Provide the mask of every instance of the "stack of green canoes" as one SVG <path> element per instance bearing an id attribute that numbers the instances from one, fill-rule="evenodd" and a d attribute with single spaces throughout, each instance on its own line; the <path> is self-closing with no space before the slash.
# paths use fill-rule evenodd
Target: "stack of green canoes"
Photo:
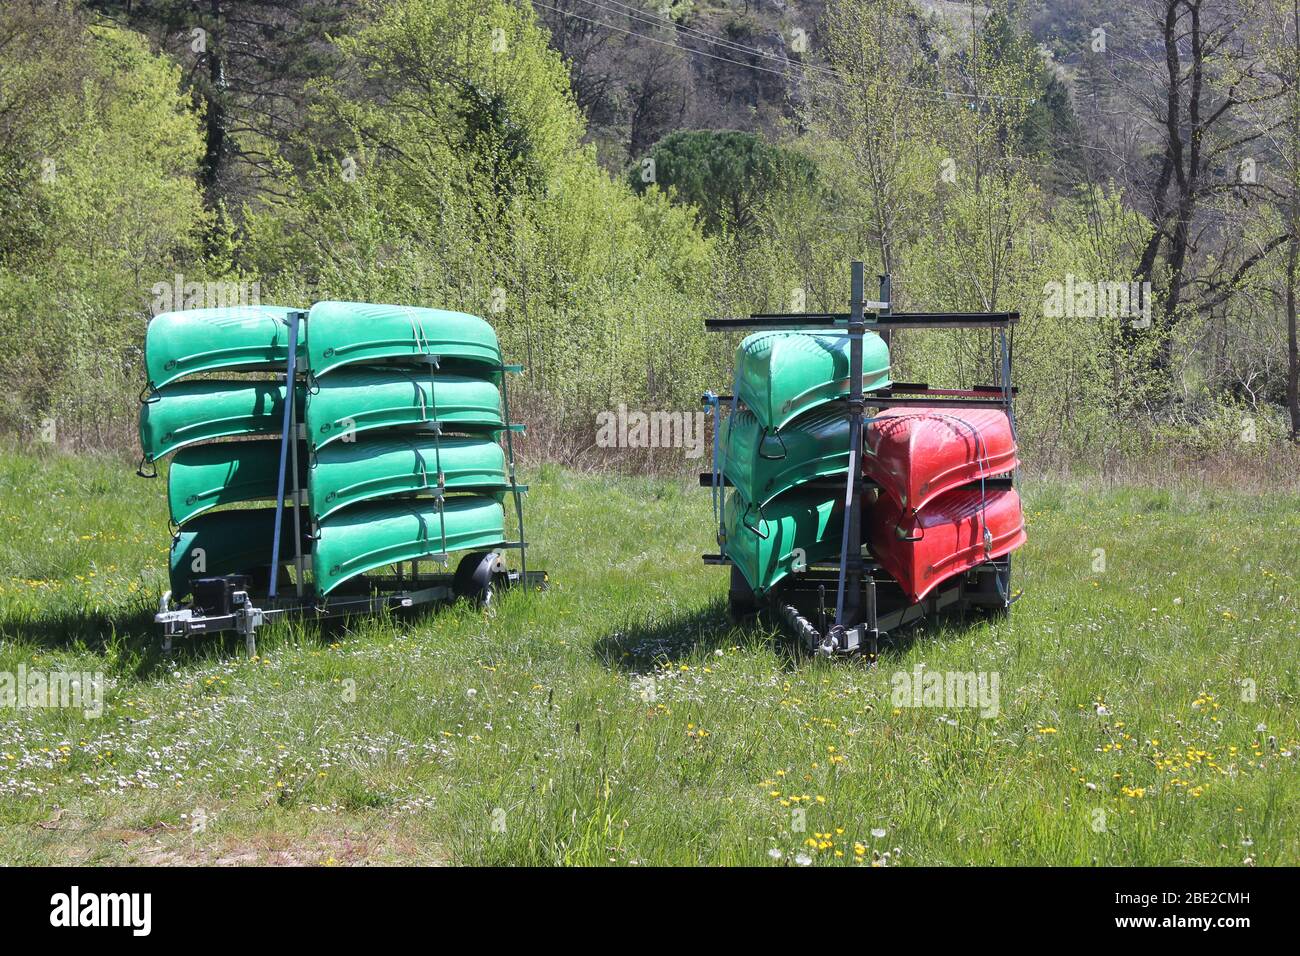
<path id="1" fill-rule="evenodd" d="M 513 484 L 499 436 L 507 426 L 502 403 L 503 367 L 496 335 L 486 320 L 468 314 L 434 309 L 346 302 L 322 302 L 299 314 L 296 359 L 301 375 L 293 385 L 294 419 L 301 424 L 285 462 L 300 473 L 286 475 L 286 488 L 302 487 L 300 521 L 281 515 L 281 556 L 308 551 L 315 594 L 323 597 L 348 580 L 390 564 L 469 549 L 489 548 L 505 543 L 503 496 Z M 176 599 L 189 594 L 194 578 L 237 573 L 260 574 L 270 571 L 275 533 L 291 310 L 281 306 L 167 312 L 152 320 L 146 338 L 147 391 L 140 414 L 140 439 L 146 462 L 172 457 L 168 478 L 169 514 L 177 530 L 172 546 L 171 587 Z"/>
<path id="2" fill-rule="evenodd" d="M 510 485 L 506 457 L 496 437 L 508 425 L 503 415 L 501 354 L 493 328 L 480 317 L 446 310 L 324 301 L 313 306 L 307 319 L 307 350 L 312 379 L 305 406 L 306 441 L 310 458 L 308 482 L 313 520 L 318 530 L 313 555 L 314 584 L 322 596 L 354 576 L 397 562 L 502 544 L 506 540 L 502 495 Z"/>
<path id="3" fill-rule="evenodd" d="M 849 394 L 849 337 L 845 334 L 798 331 L 775 331 L 752 334 L 743 340 L 736 353 L 735 378 L 736 410 L 721 424 L 717 467 L 731 487 L 722 510 L 723 550 L 756 595 L 764 593 L 792 571 L 839 555 L 843 527 L 844 487 L 828 491 L 825 482 L 812 486 L 817 479 L 846 478 L 849 465 L 849 422 L 842 405 L 832 404 Z M 877 334 L 866 333 L 863 345 L 863 391 L 883 388 L 890 383 L 888 346 Z"/>

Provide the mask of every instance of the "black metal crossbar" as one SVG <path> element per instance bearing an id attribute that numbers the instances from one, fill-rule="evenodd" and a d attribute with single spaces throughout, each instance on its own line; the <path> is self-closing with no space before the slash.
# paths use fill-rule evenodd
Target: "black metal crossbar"
<path id="1" fill-rule="evenodd" d="M 863 320 L 868 330 L 923 329 L 987 329 L 1006 328 L 1019 321 L 1019 312 L 892 312 L 880 310 L 863 313 Z M 712 331 L 771 330 L 848 330 L 851 320 L 851 313 L 755 313 L 748 317 L 705 319 L 705 328 Z"/>

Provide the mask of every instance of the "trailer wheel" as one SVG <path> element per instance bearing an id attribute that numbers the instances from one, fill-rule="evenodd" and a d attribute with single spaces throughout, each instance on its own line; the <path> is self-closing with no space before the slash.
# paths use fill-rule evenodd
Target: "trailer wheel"
<path id="1" fill-rule="evenodd" d="M 500 554 L 496 552 L 474 552 L 464 556 L 458 564 L 453 580 L 453 589 L 457 598 L 468 600 L 480 607 L 486 608 L 491 606 L 498 575 L 504 572 L 504 564 Z"/>
<path id="2" fill-rule="evenodd" d="M 728 597 L 728 615 L 733 622 L 738 623 L 758 612 L 758 603 L 753 590 L 744 576 L 734 564 L 730 568 L 730 583 Z"/>

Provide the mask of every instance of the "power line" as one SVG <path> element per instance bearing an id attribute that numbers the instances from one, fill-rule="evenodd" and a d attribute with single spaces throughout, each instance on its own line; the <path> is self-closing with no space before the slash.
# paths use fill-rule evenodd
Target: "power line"
<path id="1" fill-rule="evenodd" d="M 645 34 L 621 28 L 603 21 L 593 19 L 543 3 L 538 0 L 531 0 L 535 5 L 551 10 L 567 17 L 575 18 L 625 35 L 671 47 L 686 52 L 733 64 L 782 76 L 786 76 L 787 70 L 778 70 L 747 63 L 710 53 L 706 51 L 693 49 L 668 41 L 649 36 Z"/>
<path id="2" fill-rule="evenodd" d="M 608 0 L 612 5 L 623 9 L 630 18 L 654 26 L 661 25 L 671 27 L 688 37 L 719 46 L 730 51 L 749 54 L 777 61 L 788 65 L 792 62 L 787 58 L 731 40 L 715 37 L 702 30 L 680 24 L 673 20 L 644 11 L 618 0 Z M 823 73 L 839 80 L 838 74 L 832 69 L 809 63 L 800 63 L 804 68 Z M 580 1 L 616 14 L 621 12 L 612 9 L 598 0 L 582 0 Z"/>
<path id="3" fill-rule="evenodd" d="M 776 69 L 738 60 L 653 37 L 637 31 L 624 29 L 602 20 L 593 19 L 534 0 L 537 6 L 626 35 L 672 47 L 681 51 L 785 77 L 791 69 L 800 68 L 823 75 L 828 81 L 847 89 L 852 87 L 837 70 L 810 63 L 796 63 L 778 55 L 733 41 L 712 36 L 706 32 L 631 6 L 618 0 L 606 0 L 622 10 L 618 10 L 598 0 L 580 0 L 608 13 L 626 16 L 635 22 L 653 27 L 668 26 L 692 39 L 712 44 L 727 52 L 746 54 L 781 63 L 784 69 Z M 897 87 L 934 101 L 962 98 L 973 100 L 1026 100 L 1033 102 L 1036 97 L 1013 94 L 986 94 L 944 90 L 935 90 L 904 83 L 894 83 Z"/>

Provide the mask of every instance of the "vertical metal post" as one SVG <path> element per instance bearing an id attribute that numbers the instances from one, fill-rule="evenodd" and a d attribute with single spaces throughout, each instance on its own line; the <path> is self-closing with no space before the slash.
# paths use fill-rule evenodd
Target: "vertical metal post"
<path id="1" fill-rule="evenodd" d="M 503 367 L 501 371 L 501 389 L 504 419 L 506 428 L 505 432 L 509 473 L 509 479 L 516 511 L 520 558 L 521 578 L 526 587 L 527 578 L 526 542 L 521 493 L 518 489 L 511 426 L 508 392 L 508 371 Z"/>
<path id="2" fill-rule="evenodd" d="M 858 651 L 867 653 L 873 660 L 878 650 L 877 644 L 879 635 L 877 593 L 875 580 L 868 575 L 865 588 L 867 599 L 866 626 L 863 635 L 863 642 L 859 643 Z"/>
<path id="3" fill-rule="evenodd" d="M 445 504 L 445 478 L 441 461 L 441 445 L 442 425 L 438 416 L 436 396 L 436 377 L 433 370 L 440 367 L 439 356 L 429 355 L 430 405 L 433 419 L 435 446 L 435 464 L 437 485 L 435 490 L 436 504 L 439 515 L 441 541 L 440 546 L 444 565 L 447 560 L 447 546 Z M 427 471 L 424 481 L 427 487 Z"/>
<path id="4" fill-rule="evenodd" d="M 870 645 L 866 650 L 874 659 L 879 628 L 878 623 L 878 605 L 875 578 L 869 578 L 867 584 L 867 597 L 866 626 L 869 631 Z M 877 320 L 892 314 L 892 278 L 888 272 L 879 276 L 879 291 L 878 298 L 882 305 L 878 308 Z M 861 450 L 863 443 L 862 430 L 859 426 L 856 448 Z M 890 334 L 888 329 L 882 333 L 888 351 L 890 344 Z M 859 527 L 859 536 L 861 533 L 861 505 L 858 509 Z M 892 367 L 892 354 L 890 360 Z"/>
<path id="5" fill-rule="evenodd" d="M 302 514 L 303 497 L 300 476 L 299 451 L 299 432 L 301 427 L 296 410 L 296 402 L 290 405 L 291 442 L 290 446 L 292 467 L 295 546 L 295 592 L 298 598 L 303 597 L 305 568 L 302 546 Z M 307 313 L 296 313 L 300 321 L 305 320 Z M 296 367 L 295 367 L 292 387 L 296 388 Z M 296 353 L 296 327 L 294 347 Z"/>
<path id="6" fill-rule="evenodd" d="M 848 329 L 850 341 L 849 394 L 849 461 L 836 609 L 836 626 L 846 628 L 855 624 L 861 601 L 861 497 L 859 493 L 861 482 L 858 472 L 862 433 L 863 405 L 863 337 L 865 330 L 864 307 L 864 264 L 855 260 L 852 265 L 850 316 Z"/>
<path id="7" fill-rule="evenodd" d="M 296 360 L 298 328 L 300 313 L 292 310 L 288 315 L 288 355 L 286 363 L 285 392 L 276 504 L 269 597 L 274 598 L 277 593 L 283 513 L 285 494 L 286 474 L 288 463 L 290 442 L 296 440 L 294 421 L 296 400 Z"/>

